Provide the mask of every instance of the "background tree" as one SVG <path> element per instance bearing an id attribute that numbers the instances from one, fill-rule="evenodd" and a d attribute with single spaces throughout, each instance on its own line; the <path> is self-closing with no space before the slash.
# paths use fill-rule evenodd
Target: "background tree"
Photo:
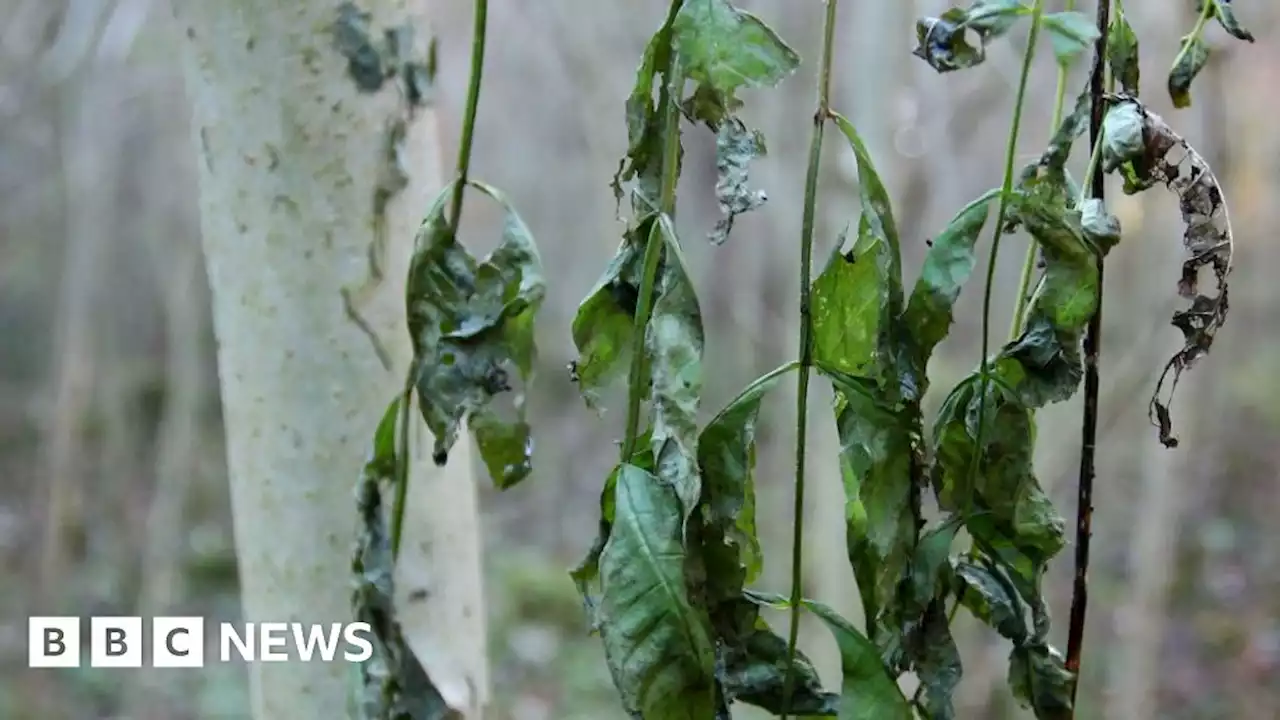
<path id="1" fill-rule="evenodd" d="M 179 2 L 175 8 L 185 39 L 183 55 L 194 116 L 192 139 L 199 155 L 201 224 L 210 281 L 226 429 L 234 522 L 245 620 L 345 621 L 351 618 L 349 572 L 354 516 L 351 489 L 360 472 L 370 428 L 399 387 L 409 352 L 402 303 L 408 251 L 422 212 L 441 180 L 437 124 L 429 107 L 413 113 L 407 105 L 425 76 L 403 85 L 383 81 L 387 62 L 362 65 L 343 56 L 362 35 L 382 41 L 381 28 L 413 27 L 417 53 L 424 53 L 426 1 L 382 0 L 340 17 L 336 4 L 317 0 L 283 3 L 264 1 L 239 3 Z M 451 706 L 477 714 L 487 692 L 476 505 L 469 448 L 463 444 L 443 469 L 427 464 L 411 484 L 398 589 L 417 600 L 401 603 L 406 638 Z M 252 664 L 252 707 L 257 718 L 330 717 L 345 703 L 348 670 L 341 663 Z"/>

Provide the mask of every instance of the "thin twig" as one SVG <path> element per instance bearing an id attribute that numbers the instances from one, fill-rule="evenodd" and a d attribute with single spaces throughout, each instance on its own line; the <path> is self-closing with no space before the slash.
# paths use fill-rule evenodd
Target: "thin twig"
<path id="1" fill-rule="evenodd" d="M 1079 684 L 1081 655 L 1087 604 L 1087 579 L 1093 506 L 1092 495 L 1096 472 L 1095 463 L 1100 379 L 1098 369 L 1101 341 L 1104 260 L 1099 252 L 1096 256 L 1097 272 L 1096 310 L 1088 326 L 1084 341 L 1085 384 L 1082 417 L 1082 440 L 1079 472 L 1074 583 L 1069 626 L 1066 668 L 1073 673 L 1071 718 L 1075 713 L 1074 707 Z M 1105 106 L 1104 102 L 1107 39 L 1110 22 L 1110 0 L 1099 0 L 1097 11 L 1097 26 L 1100 34 L 1096 44 L 1090 87 L 1091 101 L 1090 136 L 1092 145 L 1097 146 L 1100 139 Z M 1104 199 L 1104 176 L 1100 163 L 1093 163 L 1090 179 L 1092 197 L 1099 200 Z"/>
<path id="2" fill-rule="evenodd" d="M 813 127 L 806 176 L 801 235 L 799 290 L 800 319 L 798 384 L 796 405 L 795 488 L 793 511 L 793 538 L 791 580 L 790 621 L 781 713 L 781 720 L 787 719 L 793 692 L 795 677 L 794 671 L 803 586 L 803 556 L 807 423 L 807 401 L 812 365 L 811 277 L 817 192 L 824 129 L 830 113 L 830 92 L 834 47 L 834 31 L 839 0 L 826 0 L 821 63 L 817 89 L 817 108 L 813 118 Z"/>

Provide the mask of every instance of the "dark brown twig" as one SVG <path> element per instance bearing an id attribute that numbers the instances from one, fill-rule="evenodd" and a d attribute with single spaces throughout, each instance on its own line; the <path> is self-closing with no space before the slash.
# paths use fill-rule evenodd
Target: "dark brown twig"
<path id="1" fill-rule="evenodd" d="M 1082 443 L 1079 469 L 1074 582 L 1069 625 L 1066 667 L 1075 677 L 1072 686 L 1072 718 L 1080 679 L 1081 656 L 1088 596 L 1087 581 L 1093 507 L 1093 488 L 1096 472 L 1095 463 L 1098 417 L 1098 402 L 1100 382 L 1098 369 L 1101 344 L 1104 260 L 1100 252 L 1096 257 L 1098 275 L 1095 313 L 1091 319 L 1084 339 L 1085 385 L 1082 418 Z M 1097 10 L 1097 27 L 1100 35 L 1096 43 L 1090 86 L 1091 101 L 1090 144 L 1096 147 L 1101 133 L 1105 107 L 1105 88 L 1107 39 L 1110 22 L 1110 0 L 1099 0 Z M 1104 199 L 1104 176 L 1102 164 L 1094 165 L 1091 179 L 1091 197 L 1100 200 Z"/>

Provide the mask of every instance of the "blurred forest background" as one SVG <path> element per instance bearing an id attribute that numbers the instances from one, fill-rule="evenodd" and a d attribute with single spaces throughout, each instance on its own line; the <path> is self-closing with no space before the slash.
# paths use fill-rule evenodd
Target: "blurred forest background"
<path id="1" fill-rule="evenodd" d="M 0 718 L 183 720 L 246 717 L 244 668 L 213 665 L 200 672 L 82 670 L 36 675 L 25 671 L 27 614 L 202 614 L 234 619 L 239 610 L 208 292 L 200 254 L 194 166 L 174 26 L 167 0 L 0 0 L 0 559 Z M 1164 450 L 1147 420 L 1147 398 L 1180 336 L 1169 324 L 1182 248 L 1176 199 L 1157 190 L 1132 199 L 1109 190 L 1126 235 L 1107 268 L 1100 456 L 1090 607 L 1079 718 L 1280 718 L 1280 373 L 1280 286 L 1270 274 L 1280 265 L 1280 134 L 1275 127 L 1280 5 L 1236 2 L 1238 16 L 1260 39 L 1247 46 L 1210 27 L 1213 60 L 1194 90 L 1195 107 L 1174 112 L 1164 90 L 1165 72 L 1194 17 L 1193 1 L 1129 0 L 1124 4 L 1141 38 L 1146 101 L 1208 158 L 1226 191 L 1238 244 L 1231 313 L 1211 356 L 1183 379 L 1174 413 L 1180 448 Z M 589 637 L 568 572 L 595 536 L 600 488 L 623 424 L 616 397 L 601 422 L 583 405 L 564 367 L 575 356 L 568 329 L 573 313 L 615 250 L 620 232 L 608 183 L 625 146 L 623 103 L 648 34 L 661 22 L 665 1 L 509 0 L 493 3 L 474 173 L 510 193 L 541 243 L 551 291 L 540 324 L 541 373 L 532 403 L 539 448 L 534 478 L 500 497 L 481 483 L 496 719 L 622 719 L 597 638 Z M 967 201 L 998 183 L 1025 28 L 993 46 L 987 65 L 943 78 L 911 55 L 914 17 L 944 10 L 942 0 L 849 0 L 841 9 L 834 103 L 861 127 L 894 199 L 911 282 L 928 239 Z M 765 131 L 770 152 L 753 173 L 771 199 L 763 209 L 740 218 L 729 244 L 715 249 L 700 239 L 715 219 L 713 139 L 702 129 L 689 133 L 679 219 L 708 327 L 708 416 L 753 378 L 795 356 L 796 253 L 821 4 L 817 0 L 744 0 L 806 58 L 802 70 L 777 90 L 748 95 L 747 118 Z M 819 402 L 813 418 L 808 592 L 857 620 L 858 600 L 843 549 L 842 504 L 833 431 Z M 768 557 L 763 589 L 782 590 L 787 581 L 793 400 L 780 391 L 767 401 L 758 469 L 762 532 Z M 959 622 L 965 668 L 958 709 L 962 718 L 1019 717 L 1004 687 L 1007 645 L 962 616 Z M 441 0 L 435 22 L 441 45 L 440 105 L 446 151 L 452 154 L 466 81 L 471 2 Z M 1040 413 L 1039 474 L 1066 518 L 1074 518 L 1079 399 Z M 981 296 L 977 274 L 962 298 L 954 333 L 935 357 L 932 403 L 978 361 Z M 818 258 L 856 214 L 856 179 L 848 150 L 833 138 L 824 161 Z M 1055 72 L 1046 42 L 1032 84 L 1019 164 L 1037 155 L 1049 136 Z M 1021 239 L 1004 245 L 993 324 L 999 341 L 1008 324 L 1024 246 Z M 1065 644 L 1071 553 L 1061 554 L 1050 584 L 1059 647 Z M 819 629 L 806 626 L 803 639 L 830 685 L 839 681 L 834 645 Z M 56 698 L 56 715 L 33 715 L 30 702 L 37 695 Z M 1083 85 L 1086 62 L 1070 77 L 1069 98 Z"/>

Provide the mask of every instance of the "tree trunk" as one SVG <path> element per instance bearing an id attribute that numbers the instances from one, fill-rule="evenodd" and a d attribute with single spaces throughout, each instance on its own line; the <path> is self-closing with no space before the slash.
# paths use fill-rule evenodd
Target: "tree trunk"
<path id="1" fill-rule="evenodd" d="M 212 293 L 235 529 L 245 620 L 330 622 L 350 620 L 350 562 L 355 525 L 353 489 L 381 412 L 399 388 L 410 356 L 404 316 L 404 279 L 415 228 L 442 180 L 436 120 L 430 107 L 409 121 L 401 159 L 411 178 L 385 209 L 387 241 L 383 278 L 358 309 L 394 362 L 392 372 L 382 368 L 370 337 L 345 313 L 341 288 L 359 286 L 369 275 L 369 253 L 376 226 L 373 198 L 385 165 L 387 122 L 401 113 L 403 98 L 389 83 L 376 93 L 359 92 L 331 38 L 339 2 L 246 0 L 177 0 L 188 89 L 193 106 L 193 142 L 199 157 L 203 241 Z M 469 718 L 478 717 L 488 692 L 476 500 L 469 443 L 461 442 L 443 470 L 415 457 L 397 594 L 420 599 L 401 603 L 406 636 L 447 701 Z M 252 710 L 258 720 L 333 717 L 345 706 L 348 670 L 339 662 L 251 664 Z M 419 45 L 426 46 L 425 0 L 364 0 L 376 40 L 386 28 L 412 22 Z M 414 448 L 430 446 L 423 430 Z M 417 568 L 418 578 L 405 578 L 406 568 Z"/>

